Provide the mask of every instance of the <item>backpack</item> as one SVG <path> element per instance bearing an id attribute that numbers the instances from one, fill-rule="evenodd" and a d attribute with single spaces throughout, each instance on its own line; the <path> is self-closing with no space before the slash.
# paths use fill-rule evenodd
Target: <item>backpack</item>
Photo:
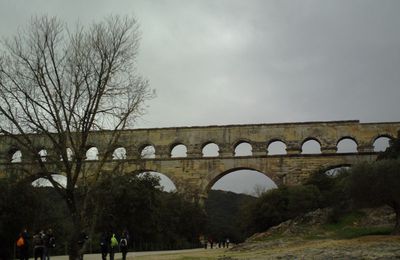
<path id="1" fill-rule="evenodd" d="M 53 236 L 51 236 L 49 240 L 49 245 L 54 248 L 55 248 L 56 244 L 55 241 L 55 237 Z"/>
<path id="2" fill-rule="evenodd" d="M 126 238 L 122 238 L 120 241 L 120 246 L 122 247 L 126 247 L 127 246 L 127 242 Z"/>
<path id="3" fill-rule="evenodd" d="M 23 247 L 25 245 L 25 241 L 23 237 L 24 236 L 20 236 L 17 241 L 16 243 L 17 247 Z"/>
<path id="4" fill-rule="evenodd" d="M 35 236 L 34 234 L 33 240 L 33 244 L 36 246 L 43 246 L 43 240 L 40 234 L 36 234 Z"/>
<path id="5" fill-rule="evenodd" d="M 118 246 L 118 242 L 114 235 L 113 235 L 111 239 L 111 247 L 115 247 Z"/>

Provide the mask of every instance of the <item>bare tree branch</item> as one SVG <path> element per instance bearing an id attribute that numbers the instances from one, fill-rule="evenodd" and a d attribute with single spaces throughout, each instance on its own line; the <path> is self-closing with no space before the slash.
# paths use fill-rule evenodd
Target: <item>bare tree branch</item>
<path id="1" fill-rule="evenodd" d="M 145 101 L 154 97 L 147 80 L 136 74 L 135 65 L 140 36 L 136 20 L 131 17 L 110 16 L 102 21 L 87 27 L 77 25 L 73 31 L 67 28 L 66 24 L 54 17 L 33 17 L 29 26 L 19 32 L 14 38 L 3 40 L 0 61 L 0 134 L 6 135 L 13 139 L 16 145 L 21 148 L 37 167 L 38 172 L 29 173 L 33 176 L 46 178 L 64 198 L 76 229 L 72 233 L 71 241 L 76 238 L 77 233 L 83 224 L 86 200 L 90 199 L 90 187 L 86 187 L 82 203 L 77 203 L 76 186 L 79 180 L 83 178 L 87 171 L 85 167 L 86 153 L 90 145 L 89 138 L 91 131 L 107 129 L 113 133 L 102 143 L 103 153 L 95 168 L 89 169 L 94 179 L 99 179 L 105 164 L 110 157 L 120 136 L 119 130 L 133 127 L 136 118 L 143 114 Z M 43 148 L 35 140 L 37 134 L 43 137 L 46 142 L 47 155 L 45 161 L 39 151 Z M 66 176 L 67 182 L 65 187 L 53 179 L 54 169 Z M 76 248 L 71 248 L 72 255 L 77 253 Z M 73 154 L 72 159 L 69 152 Z"/>

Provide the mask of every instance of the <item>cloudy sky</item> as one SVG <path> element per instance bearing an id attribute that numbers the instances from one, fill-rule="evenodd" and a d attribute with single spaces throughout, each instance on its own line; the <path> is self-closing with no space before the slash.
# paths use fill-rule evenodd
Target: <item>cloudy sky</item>
<path id="1" fill-rule="evenodd" d="M 364 122 L 387 121 L 399 121 L 400 79 L 400 1 L 394 0 L 329 0 L 286 0 L 273 1 L 263 0 L 128 0 L 124 1 L 88 0 L 0 0 L 0 36 L 8 36 L 27 23 L 32 15 L 48 14 L 57 16 L 72 24 L 78 20 L 85 24 L 112 14 L 133 15 L 139 20 L 142 36 L 138 59 L 138 71 L 149 80 L 152 88 L 156 89 L 158 97 L 148 103 L 148 113 L 138 123 L 138 127 L 158 127 L 224 124 L 263 123 L 305 121 L 358 119 Z"/>

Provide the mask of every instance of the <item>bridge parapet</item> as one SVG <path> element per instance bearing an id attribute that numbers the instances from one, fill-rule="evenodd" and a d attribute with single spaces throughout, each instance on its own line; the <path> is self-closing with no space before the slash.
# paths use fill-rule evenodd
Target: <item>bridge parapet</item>
<path id="1" fill-rule="evenodd" d="M 287 155 L 302 154 L 302 145 L 308 140 L 314 140 L 319 143 L 323 154 L 336 153 L 339 141 L 347 138 L 353 140 L 357 143 L 357 149 L 359 153 L 373 152 L 373 143 L 379 137 L 396 137 L 400 129 L 400 122 L 374 123 L 361 123 L 357 121 L 333 121 L 329 122 L 316 122 L 269 124 L 239 125 L 192 127 L 183 127 L 125 130 L 121 131 L 119 142 L 114 148 L 121 147 L 126 148 L 126 159 L 139 159 L 143 148 L 148 145 L 154 146 L 156 158 L 170 158 L 172 148 L 179 143 L 187 147 L 187 158 L 196 158 L 203 157 L 203 148 L 206 144 L 213 143 L 219 147 L 219 157 L 223 158 L 235 156 L 235 146 L 241 142 L 249 143 L 252 148 L 252 156 L 266 156 L 269 144 L 275 141 L 280 141 L 286 145 Z M 6 163 L 11 160 L 12 153 L 20 149 L 23 161 L 33 159 L 28 157 L 28 153 L 22 150 L 12 137 L 0 136 L 0 162 Z M 106 155 L 110 156 L 110 151 L 103 139 L 112 133 L 108 131 L 97 131 L 90 134 L 90 145 L 97 148 L 100 157 Z M 38 148 L 46 150 L 49 156 L 51 156 L 50 142 L 43 136 L 37 134 L 34 139 Z"/>

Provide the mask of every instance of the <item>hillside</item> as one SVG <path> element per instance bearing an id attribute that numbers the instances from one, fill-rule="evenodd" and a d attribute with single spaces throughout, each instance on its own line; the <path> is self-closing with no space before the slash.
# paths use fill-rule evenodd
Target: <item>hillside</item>
<path id="1" fill-rule="evenodd" d="M 215 190 L 211 190 L 205 204 L 205 208 L 208 220 L 207 227 L 207 234 L 217 241 L 228 238 L 233 242 L 242 242 L 246 237 L 240 229 L 240 211 L 242 206 L 256 200 L 256 198 L 245 194 L 239 194 L 227 191 Z"/>
<path id="2" fill-rule="evenodd" d="M 399 259 L 400 245 L 400 236 L 387 235 L 391 232 L 394 222 L 394 216 L 389 208 L 381 208 L 377 209 L 369 209 L 352 212 L 340 218 L 338 222 L 331 224 L 328 219 L 330 209 L 320 209 L 302 216 L 282 223 L 262 233 L 256 234 L 243 243 L 236 245 L 230 249 L 210 249 L 198 251 L 156 255 L 156 256 L 137 257 L 133 259 L 181 260 L 190 259 L 208 259 L 229 260 L 250 259 L 254 260 L 269 259 L 352 259 Z M 224 197 L 224 193 L 216 195 Z"/>

